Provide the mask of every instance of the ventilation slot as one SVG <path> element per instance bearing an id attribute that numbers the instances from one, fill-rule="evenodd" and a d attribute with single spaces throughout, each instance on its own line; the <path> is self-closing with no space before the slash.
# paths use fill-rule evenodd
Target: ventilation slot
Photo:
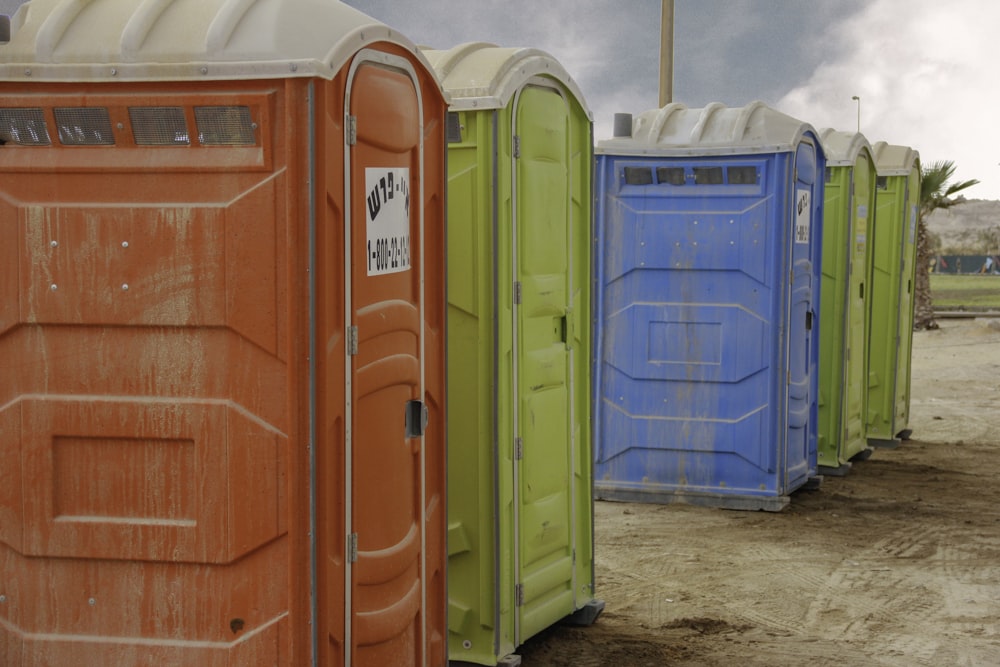
<path id="1" fill-rule="evenodd" d="M 256 144 L 255 132 L 256 126 L 253 122 L 249 108 L 245 106 L 207 106 L 194 108 L 195 119 L 197 124 L 199 143 L 203 145 L 230 146 L 244 146 Z"/>
<path id="2" fill-rule="evenodd" d="M 58 130 L 59 142 L 65 145 L 79 146 L 114 145 L 115 141 L 108 111 L 104 108 L 54 108 L 54 114 Z"/>
<path id="3" fill-rule="evenodd" d="M 756 185 L 758 180 L 756 167 L 750 166 L 732 166 L 726 168 L 727 176 L 727 182 L 730 184 Z"/>
<path id="4" fill-rule="evenodd" d="M 722 167 L 694 167 L 695 184 L 702 185 L 723 184 L 723 171 Z"/>
<path id="5" fill-rule="evenodd" d="M 47 146 L 51 143 L 42 108 L 0 108 L 0 143 L 4 144 L 9 143 L 25 146 Z"/>
<path id="6" fill-rule="evenodd" d="M 179 107 L 131 107 L 129 111 L 134 140 L 137 145 L 178 146 L 191 144 L 183 108 Z"/>
<path id="7" fill-rule="evenodd" d="M 458 112 L 448 112 L 447 116 L 446 133 L 447 143 L 459 143 L 462 141 L 461 124 L 460 116 Z"/>
<path id="8" fill-rule="evenodd" d="M 684 186 L 686 181 L 685 175 L 685 171 L 683 167 L 658 167 L 656 171 L 658 183 L 676 186 Z"/>
<path id="9" fill-rule="evenodd" d="M 631 185 L 649 185 L 653 183 L 652 169 L 648 167 L 625 167 L 624 174 L 626 184 Z"/>

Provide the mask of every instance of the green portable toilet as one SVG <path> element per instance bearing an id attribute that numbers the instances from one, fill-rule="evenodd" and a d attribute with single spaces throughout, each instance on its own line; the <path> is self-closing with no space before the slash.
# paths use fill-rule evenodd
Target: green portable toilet
<path id="1" fill-rule="evenodd" d="M 920 166 L 918 153 L 909 147 L 878 142 L 873 145 L 877 175 L 877 186 L 871 286 L 867 415 L 867 440 L 873 446 L 893 447 L 909 437 L 910 369 L 914 305 L 914 285 L 918 215 L 920 192 Z"/>
<path id="2" fill-rule="evenodd" d="M 593 519 L 590 408 L 590 269 L 592 138 L 591 114 L 577 85 L 556 60 L 539 50 L 470 43 L 447 50 L 424 50 L 451 99 L 448 121 L 448 293 L 449 653 L 451 660 L 489 665 L 519 663 L 514 650 L 527 639 L 569 615 L 583 624 L 594 620 L 604 605 L 593 598 Z"/>
<path id="3" fill-rule="evenodd" d="M 868 277 L 871 260 L 870 226 L 875 212 L 876 172 L 871 146 L 862 134 L 825 129 L 821 131 L 821 139 L 826 153 L 825 196 L 820 312 L 820 343 L 818 427 L 818 472 L 827 475 L 843 475 L 849 471 L 852 459 L 866 458 L 871 452 L 866 440 L 866 366 L 868 309 Z"/>

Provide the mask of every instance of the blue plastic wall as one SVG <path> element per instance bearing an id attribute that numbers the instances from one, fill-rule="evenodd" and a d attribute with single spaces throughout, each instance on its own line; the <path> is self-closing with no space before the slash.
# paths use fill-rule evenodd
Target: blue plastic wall
<path id="1" fill-rule="evenodd" d="M 595 351 L 594 376 L 595 489 L 597 498 L 650 502 L 682 501 L 746 509 L 781 509 L 788 501 L 787 494 L 806 483 L 816 473 L 816 457 L 819 269 L 823 197 L 823 156 L 811 143 L 801 143 L 794 152 L 742 156 L 662 157 L 596 156 Z M 684 185 L 669 185 L 667 168 L 684 168 Z M 649 185 L 628 185 L 626 169 L 637 183 L 652 177 Z M 753 167 L 757 182 L 747 178 L 748 170 L 732 168 Z"/>

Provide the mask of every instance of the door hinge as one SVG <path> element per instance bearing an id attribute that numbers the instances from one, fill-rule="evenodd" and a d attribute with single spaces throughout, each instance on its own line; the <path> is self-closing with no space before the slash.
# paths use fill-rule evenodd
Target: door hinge
<path id="1" fill-rule="evenodd" d="M 358 330 L 356 325 L 350 325 L 347 330 L 347 351 L 348 355 L 356 355 L 358 352 Z"/>
<path id="2" fill-rule="evenodd" d="M 348 115 L 346 124 L 347 138 L 346 136 L 347 145 L 352 146 L 356 144 L 357 140 L 357 117 L 353 115 Z"/>
<path id="3" fill-rule="evenodd" d="M 520 437 L 515 437 L 514 442 L 514 460 L 523 460 L 523 439 Z"/>
<path id="4" fill-rule="evenodd" d="M 520 158 L 520 138 L 517 134 L 513 138 L 513 158 Z"/>
<path id="5" fill-rule="evenodd" d="M 347 544 L 347 561 L 352 563 L 357 561 L 358 551 L 358 538 L 357 533 L 352 533 L 348 535 Z"/>
<path id="6" fill-rule="evenodd" d="M 517 584 L 515 587 L 515 606 L 519 607 L 524 605 L 524 584 Z"/>
<path id="7" fill-rule="evenodd" d="M 520 305 L 522 301 L 522 282 L 518 281 L 514 283 L 514 304 Z"/>

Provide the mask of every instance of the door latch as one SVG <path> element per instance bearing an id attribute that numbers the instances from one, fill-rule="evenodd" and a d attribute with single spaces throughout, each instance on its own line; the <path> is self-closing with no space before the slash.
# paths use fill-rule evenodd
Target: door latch
<path id="1" fill-rule="evenodd" d="M 405 424 L 406 438 L 422 437 L 424 435 L 429 418 L 429 411 L 425 404 L 419 400 L 411 400 L 406 403 L 405 414 Z"/>

